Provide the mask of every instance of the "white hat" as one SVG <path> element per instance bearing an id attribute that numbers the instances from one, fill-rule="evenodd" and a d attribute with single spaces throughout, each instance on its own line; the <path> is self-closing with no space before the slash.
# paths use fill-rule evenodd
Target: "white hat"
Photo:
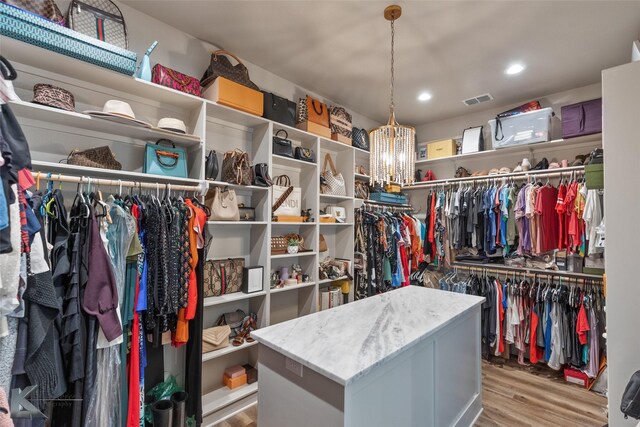
<path id="1" fill-rule="evenodd" d="M 151 128 L 153 126 L 149 123 L 136 119 L 135 115 L 130 105 L 124 101 L 116 100 L 108 100 L 104 105 L 102 111 L 84 111 L 84 113 L 96 118 L 100 118 L 126 124 L 135 125 Z"/>
<path id="2" fill-rule="evenodd" d="M 181 120 L 174 118 L 166 117 L 168 118 L 162 118 L 158 123 L 157 128 L 181 134 L 187 134 L 186 124 Z"/>

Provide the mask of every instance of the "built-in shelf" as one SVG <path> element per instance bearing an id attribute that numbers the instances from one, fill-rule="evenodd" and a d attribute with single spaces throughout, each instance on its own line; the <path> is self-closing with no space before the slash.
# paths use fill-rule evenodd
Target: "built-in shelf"
<path id="1" fill-rule="evenodd" d="M 352 223 L 341 223 L 337 222 L 333 223 L 325 223 L 321 222 L 320 225 L 323 226 L 350 226 L 355 225 Z"/>
<path id="2" fill-rule="evenodd" d="M 232 390 L 226 387 L 222 387 L 202 396 L 202 415 L 205 416 L 252 394 L 257 392 L 258 386 L 258 382 L 253 382 L 255 383 L 242 385 Z"/>
<path id="3" fill-rule="evenodd" d="M 546 150 L 554 150 L 575 147 L 597 143 L 602 141 L 602 134 L 598 134 L 566 139 L 558 139 L 546 142 L 531 144 L 519 145 L 498 149 L 487 150 L 483 151 L 435 159 L 425 159 L 416 161 L 416 166 L 430 166 L 435 164 L 448 162 L 457 163 L 464 161 L 470 161 L 478 159 L 511 155 L 521 153 L 525 154 L 539 152 Z"/>
<path id="4" fill-rule="evenodd" d="M 331 200 L 351 200 L 354 198 L 351 196 L 342 196 L 336 195 L 320 194 L 320 199 Z"/>
<path id="5" fill-rule="evenodd" d="M 237 190 L 241 190 L 264 191 L 268 191 L 269 187 L 265 187 L 250 185 L 240 185 L 226 182 L 222 181 L 215 181 L 207 180 L 209 187 L 228 187 Z"/>
<path id="6" fill-rule="evenodd" d="M 249 342 L 244 341 L 242 345 L 238 346 L 233 346 L 233 339 L 230 339 L 229 346 L 225 347 L 221 349 L 208 352 L 202 354 L 202 362 L 205 362 L 211 360 L 239 351 L 252 347 L 257 345 L 257 341 Z"/>
<path id="7" fill-rule="evenodd" d="M 304 161 L 298 159 L 287 157 L 274 154 L 272 158 L 274 166 L 281 165 L 297 169 L 308 168 L 317 168 L 317 163 L 310 162 Z"/>
<path id="8" fill-rule="evenodd" d="M 271 258 L 274 259 L 288 258 L 297 257 L 301 257 L 312 256 L 316 255 L 316 252 L 312 251 L 307 251 L 309 252 L 300 252 L 293 254 L 288 254 L 290 253 L 283 254 L 271 255 Z"/>
<path id="9" fill-rule="evenodd" d="M 352 146 L 356 153 L 359 153 L 363 155 L 368 156 L 370 155 L 370 152 L 366 150 L 364 150 L 354 146 Z"/>
<path id="10" fill-rule="evenodd" d="M 342 276 L 336 279 L 323 279 L 318 282 L 321 285 L 329 283 L 340 280 L 348 280 L 348 277 L 346 276 Z"/>
<path id="11" fill-rule="evenodd" d="M 354 148 L 352 145 L 348 145 L 341 142 L 326 138 L 322 137 L 319 137 L 321 150 L 338 151 L 348 151 Z"/>
<path id="12" fill-rule="evenodd" d="M 534 179 L 536 175 L 557 174 L 567 174 L 567 176 L 572 173 L 584 170 L 584 166 L 573 166 L 575 167 L 560 168 L 541 170 L 532 170 L 524 172 L 520 172 L 505 174 L 490 175 L 473 177 L 457 178 L 444 179 L 422 182 L 409 186 L 403 187 L 401 191 L 418 190 L 428 188 L 435 185 L 444 184 L 448 184 L 460 182 L 466 182 L 486 180 L 495 180 L 499 182 L 504 179 L 515 178 L 515 179 L 530 176 Z"/>
<path id="13" fill-rule="evenodd" d="M 285 130 L 289 139 L 297 142 L 315 144 L 318 136 L 309 132 L 277 122 L 273 122 L 273 136 L 280 130 Z M 283 134 L 280 135 L 283 136 Z"/>
<path id="14" fill-rule="evenodd" d="M 486 264 L 463 262 L 455 262 L 450 265 L 454 268 L 460 267 L 462 271 L 475 269 L 479 271 L 484 269 L 489 270 L 495 270 L 504 271 L 505 273 L 512 272 L 518 272 L 528 274 L 536 274 L 542 276 L 558 276 L 589 279 L 602 280 L 602 274 L 592 274 L 571 272 L 567 271 L 551 270 L 539 269 L 522 266 L 508 266 L 497 264 Z"/>
<path id="15" fill-rule="evenodd" d="M 207 226 L 242 226 L 240 227 L 249 226 L 264 226 L 269 223 L 265 221 L 207 221 Z"/>
<path id="16" fill-rule="evenodd" d="M 259 292 L 249 293 L 249 294 L 241 292 L 236 292 L 228 294 L 225 294 L 218 296 L 204 298 L 204 306 L 206 307 L 229 303 L 257 297 L 263 296 L 267 293 L 264 290 Z"/>
<path id="17" fill-rule="evenodd" d="M 198 186 L 202 181 L 195 179 L 171 177 L 172 176 L 150 174 L 123 170 L 115 170 L 72 165 L 62 163 L 32 160 L 33 172 L 51 172 L 53 176 L 58 173 L 75 175 L 76 176 L 86 176 L 126 181 L 154 182 Z M 164 186 L 160 185 L 159 190 L 164 192 Z M 41 179 L 45 178 L 44 174 Z"/>
<path id="18" fill-rule="evenodd" d="M 198 146 L 201 142 L 200 138 L 196 136 L 178 134 L 157 129 L 119 123 L 76 112 L 68 111 L 34 103 L 19 101 L 10 102 L 11 110 L 19 117 L 26 119 L 64 126 L 112 135 L 116 135 L 137 140 L 150 141 L 156 141 L 159 139 L 169 139 L 177 145 L 186 146 Z"/>
<path id="19" fill-rule="evenodd" d="M 355 178 L 365 180 L 370 180 L 371 177 L 370 176 L 365 174 L 355 173 Z"/>
<path id="20" fill-rule="evenodd" d="M 270 294 L 274 294 L 291 291 L 310 287 L 315 286 L 315 282 L 304 282 L 295 285 L 285 286 L 281 288 L 276 288 L 270 289 Z"/>
<path id="21" fill-rule="evenodd" d="M 310 225 L 314 225 L 318 223 L 316 222 L 287 222 L 281 221 L 279 222 L 271 222 L 272 227 L 273 226 L 283 226 L 298 225 L 303 226 Z"/>

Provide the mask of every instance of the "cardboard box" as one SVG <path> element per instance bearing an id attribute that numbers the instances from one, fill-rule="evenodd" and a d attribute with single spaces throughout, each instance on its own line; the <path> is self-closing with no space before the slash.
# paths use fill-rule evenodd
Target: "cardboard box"
<path id="1" fill-rule="evenodd" d="M 455 156 L 457 152 L 457 146 L 455 140 L 451 139 L 447 139 L 439 141 L 432 142 L 427 144 L 427 159 L 434 159 Z"/>
<path id="2" fill-rule="evenodd" d="M 296 125 L 297 128 L 310 133 L 329 139 L 331 139 L 331 133 L 330 128 L 311 122 L 307 121 L 305 122 L 301 122 Z"/>
<path id="3" fill-rule="evenodd" d="M 259 116 L 263 116 L 263 93 L 252 89 L 222 77 L 218 77 L 208 86 L 203 90 L 203 98 L 242 111 Z"/>
<path id="4" fill-rule="evenodd" d="M 232 378 L 225 374 L 223 379 L 224 383 L 224 385 L 233 390 L 234 389 L 241 386 L 246 384 L 247 382 L 247 375 L 246 373 L 238 377 Z"/>
<path id="5" fill-rule="evenodd" d="M 351 146 L 352 144 L 352 139 L 345 136 L 341 134 L 336 133 L 332 133 L 331 135 L 331 139 Z"/>

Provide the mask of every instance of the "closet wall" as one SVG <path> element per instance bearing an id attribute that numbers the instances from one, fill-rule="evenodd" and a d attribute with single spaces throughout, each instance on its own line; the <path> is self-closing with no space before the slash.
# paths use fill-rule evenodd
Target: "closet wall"
<path id="1" fill-rule="evenodd" d="M 608 190 L 605 199 L 605 212 L 609 212 L 606 223 L 607 256 L 605 260 L 607 275 L 607 334 L 609 386 L 609 425 L 615 427 L 637 425 L 637 420 L 625 419 L 619 408 L 624 389 L 632 374 L 640 368 L 640 337 L 636 331 L 640 322 L 640 287 L 638 283 L 638 242 L 640 238 L 640 230 L 633 215 L 640 210 L 640 199 L 634 191 L 636 184 L 631 176 L 636 173 L 640 164 L 640 145 L 638 141 L 638 118 L 640 114 L 640 63 L 636 62 L 607 70 L 602 73 L 603 89 L 603 143 L 607 164 L 615 167 L 605 167 L 605 183 Z"/>
<path id="2" fill-rule="evenodd" d="M 117 3 L 122 12 L 126 22 L 129 39 L 129 50 L 137 52 L 139 59 L 155 39 L 160 42 L 151 55 L 151 64 L 159 63 L 189 75 L 200 78 L 209 64 L 211 51 L 220 48 L 200 40 L 175 28 L 170 25 L 140 12 L 122 3 Z M 295 101 L 299 98 L 309 94 L 331 104 L 331 101 L 318 94 L 297 85 L 243 59 L 243 63 L 248 67 L 251 79 L 262 89 L 279 95 Z M 353 117 L 353 125 L 369 129 L 380 125 L 374 121 L 349 109 Z M 65 14 L 68 8 L 69 0 L 55 2 Z"/>

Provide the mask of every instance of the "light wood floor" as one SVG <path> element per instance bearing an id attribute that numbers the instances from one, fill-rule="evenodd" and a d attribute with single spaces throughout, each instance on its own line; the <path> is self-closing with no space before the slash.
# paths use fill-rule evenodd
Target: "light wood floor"
<path id="1" fill-rule="evenodd" d="M 607 423 L 606 411 L 607 399 L 578 386 L 565 383 L 561 375 L 543 367 L 520 367 L 514 361 L 502 362 L 483 362 L 483 402 L 484 410 L 476 426 L 483 427 L 505 426 L 503 427 L 548 426 L 578 427 L 594 426 L 601 427 Z M 257 427 L 257 413 L 256 406 L 254 406 L 221 423 L 217 427 Z"/>

